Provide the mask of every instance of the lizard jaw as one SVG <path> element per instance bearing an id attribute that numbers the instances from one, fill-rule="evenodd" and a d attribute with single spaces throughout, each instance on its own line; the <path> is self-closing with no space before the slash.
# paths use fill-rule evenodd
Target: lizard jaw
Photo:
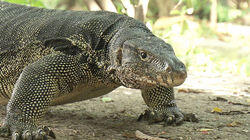
<path id="1" fill-rule="evenodd" d="M 119 78 L 123 86 L 130 88 L 141 89 L 145 89 L 157 86 L 158 85 L 160 85 L 166 87 L 170 87 L 177 86 L 172 84 L 173 82 L 171 81 L 173 81 L 171 77 L 170 76 L 166 79 L 169 79 L 167 80 L 168 82 L 157 79 L 158 80 L 154 80 L 146 76 L 142 76 L 135 74 L 131 74 L 125 75 L 127 74 L 122 74 Z"/>

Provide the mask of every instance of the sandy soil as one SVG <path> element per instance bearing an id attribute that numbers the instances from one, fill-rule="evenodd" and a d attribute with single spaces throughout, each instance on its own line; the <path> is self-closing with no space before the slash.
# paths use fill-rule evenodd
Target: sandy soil
<path id="1" fill-rule="evenodd" d="M 56 135 L 58 140 L 79 140 L 83 139 L 98 140 L 118 140 L 139 139 L 135 134 L 136 130 L 138 130 L 146 135 L 158 138 L 168 139 L 171 140 L 202 139 L 245 140 L 250 139 L 250 79 L 240 77 L 231 75 L 227 75 L 191 74 L 183 85 L 176 88 L 176 100 L 179 107 L 183 112 L 194 113 L 199 117 L 199 123 L 185 122 L 180 126 L 169 126 L 163 127 L 162 123 L 149 125 L 147 122 L 137 122 L 137 117 L 147 108 L 140 94 L 140 90 L 134 90 L 121 87 L 111 93 L 104 96 L 89 100 L 55 107 L 51 107 L 42 123 L 52 128 Z M 5 107 L 1 106 L 0 109 L 0 118 L 2 119 L 5 114 Z M 102 101 L 103 97 L 111 98 L 111 101 L 106 102 Z M 215 113 L 210 112 L 215 109 Z"/>

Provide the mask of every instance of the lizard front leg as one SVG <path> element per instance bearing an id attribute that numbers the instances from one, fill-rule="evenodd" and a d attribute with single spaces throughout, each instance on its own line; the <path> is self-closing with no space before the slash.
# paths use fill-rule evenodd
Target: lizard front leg
<path id="1" fill-rule="evenodd" d="M 7 114 L 2 127 L 0 130 L 0 134 L 11 135 L 13 139 L 26 139 L 34 137 L 34 138 L 45 139 L 46 135 L 50 135 L 54 137 L 54 134 L 48 128 L 47 132 L 41 128 L 37 128 L 36 121 L 44 115 L 45 111 L 53 98 L 53 97 L 57 90 L 56 87 L 56 83 L 50 79 L 45 75 L 35 75 L 30 71 L 24 71 L 20 76 L 16 84 L 11 98 L 7 106 Z"/>
<path id="2" fill-rule="evenodd" d="M 145 102 L 149 107 L 150 108 L 144 112 L 146 113 L 139 115 L 141 116 L 137 119 L 140 120 L 146 120 L 150 122 L 148 123 L 153 123 L 160 122 L 164 121 L 167 125 L 173 124 L 177 124 L 177 125 L 182 123 L 184 119 L 184 115 L 183 114 L 178 108 L 176 105 L 174 98 L 174 93 L 173 88 L 169 88 L 161 86 L 157 86 L 154 88 L 143 90 L 142 91 L 142 96 Z"/>
<path id="3" fill-rule="evenodd" d="M 52 100 L 56 98 L 61 91 L 60 86 L 61 85 L 68 82 L 72 84 L 69 77 L 79 82 L 80 72 L 77 78 L 77 66 L 75 66 L 74 58 L 66 55 L 52 55 L 46 56 L 39 60 L 27 66 L 23 71 L 16 83 L 13 91 L 12 96 L 7 106 L 7 114 L 2 126 L 0 129 L 0 135 L 5 136 L 12 135 L 12 139 L 47 139 L 47 136 L 55 137 L 54 133 L 47 127 L 38 127 L 37 122 L 45 113 L 48 106 L 51 105 Z"/>

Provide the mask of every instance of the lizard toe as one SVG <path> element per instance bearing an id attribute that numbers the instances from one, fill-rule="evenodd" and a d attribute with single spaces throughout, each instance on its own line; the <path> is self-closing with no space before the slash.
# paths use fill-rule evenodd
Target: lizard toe
<path id="1" fill-rule="evenodd" d="M 21 134 L 17 132 L 13 132 L 12 135 L 12 139 L 15 140 L 48 140 L 48 136 L 50 136 L 55 139 L 55 135 L 52 131 L 52 130 L 45 126 L 41 127 L 33 131 L 27 130 L 23 131 L 23 133 Z"/>
<path id="2" fill-rule="evenodd" d="M 164 126 L 171 125 L 178 125 L 182 124 L 184 120 L 184 116 L 180 110 L 176 107 L 169 107 L 163 110 L 157 111 L 159 110 L 154 110 L 148 109 L 143 113 L 139 116 L 138 121 L 144 120 L 149 122 L 149 124 L 161 122 L 164 122 Z"/>
<path id="3" fill-rule="evenodd" d="M 150 124 L 151 124 L 163 121 L 164 118 L 159 114 L 154 111 L 153 111 L 149 109 L 148 109 L 143 112 L 145 113 L 143 113 L 138 117 L 137 121 L 146 121 Z"/>
<path id="4" fill-rule="evenodd" d="M 14 140 L 48 140 L 48 138 L 49 136 L 53 138 L 54 139 L 56 138 L 54 133 L 49 127 L 45 126 L 44 126 L 37 128 L 32 128 L 23 130 L 22 128 L 13 128 L 12 131 L 9 127 L 5 126 L 1 126 L 3 127 L 0 127 L 0 136 L 3 137 L 7 137 L 11 136 L 11 139 Z"/>
<path id="5" fill-rule="evenodd" d="M 174 115 L 171 115 L 167 116 L 167 117 L 164 122 L 164 126 L 171 125 L 173 125 L 175 123 L 176 119 Z"/>
<path id="6" fill-rule="evenodd" d="M 165 120 L 164 126 L 171 125 L 178 125 L 182 124 L 184 120 L 184 116 L 182 112 L 176 107 L 169 107 L 162 113 L 164 114 L 166 119 Z"/>
<path id="7" fill-rule="evenodd" d="M 56 137 L 54 133 L 51 129 L 52 128 L 50 128 L 47 126 L 43 126 L 39 127 L 37 132 L 35 133 L 38 135 L 43 136 L 47 136 L 45 137 L 49 136 L 53 138 L 54 139 L 56 139 Z"/>
<path id="8" fill-rule="evenodd" d="M 184 114 L 184 121 L 193 122 L 199 122 L 199 120 L 197 116 L 195 115 L 197 114 L 191 113 L 188 113 Z"/>
<path id="9" fill-rule="evenodd" d="M 3 126 L 0 127 L 0 136 L 3 137 L 9 137 L 11 134 L 10 128 L 8 127 L 3 125 Z"/>
<path id="10" fill-rule="evenodd" d="M 46 134 L 47 135 L 53 138 L 54 139 L 56 139 L 56 137 L 54 133 L 51 129 L 52 128 L 50 128 L 46 126 L 42 126 L 42 129 Z"/>
<path id="11" fill-rule="evenodd" d="M 12 140 L 22 140 L 21 135 L 19 132 L 15 131 L 12 133 Z"/>
<path id="12" fill-rule="evenodd" d="M 43 127 L 41 128 L 39 128 L 34 134 L 34 139 L 37 140 L 47 140 L 48 139 L 47 135 L 48 136 L 46 131 L 45 131 Z"/>
<path id="13" fill-rule="evenodd" d="M 23 140 L 32 140 L 33 138 L 32 137 L 32 133 L 28 130 L 27 130 L 23 132 L 22 137 Z"/>

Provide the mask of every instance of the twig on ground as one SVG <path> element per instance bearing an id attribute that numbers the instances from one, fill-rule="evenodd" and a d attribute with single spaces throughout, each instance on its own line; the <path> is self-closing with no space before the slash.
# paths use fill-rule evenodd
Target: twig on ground
<path id="1" fill-rule="evenodd" d="M 250 105 L 246 104 L 239 103 L 230 101 L 224 98 L 220 97 L 216 97 L 215 99 L 212 99 L 212 101 L 219 101 L 228 102 L 230 104 L 235 105 L 239 105 L 243 106 L 250 107 Z"/>
<path id="2" fill-rule="evenodd" d="M 153 137 L 145 134 L 138 130 L 136 130 L 135 134 L 136 138 L 137 138 L 141 140 L 167 140 L 162 138 L 157 137 Z"/>

